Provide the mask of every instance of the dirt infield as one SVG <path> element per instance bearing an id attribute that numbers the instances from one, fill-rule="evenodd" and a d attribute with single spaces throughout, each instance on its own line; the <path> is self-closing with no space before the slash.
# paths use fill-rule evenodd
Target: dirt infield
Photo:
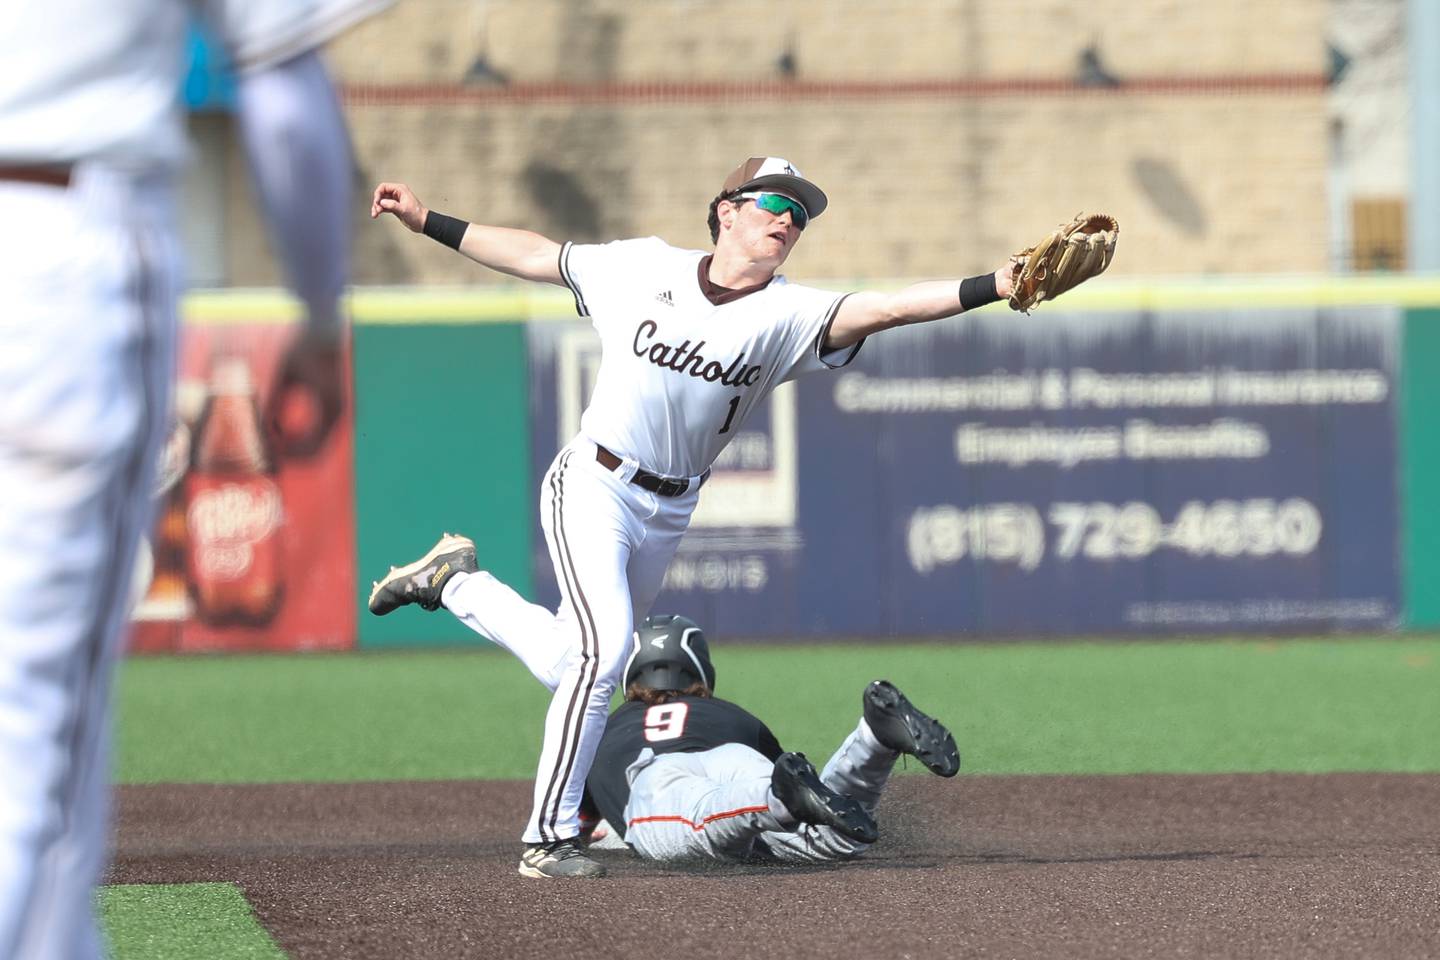
<path id="1" fill-rule="evenodd" d="M 1434 957 L 1440 954 L 1440 775 L 1198 776 L 896 778 L 880 811 L 882 839 L 865 859 L 845 866 L 817 868 L 661 868 L 620 852 L 601 852 L 612 874 L 601 881 L 543 882 L 517 876 L 518 834 L 529 806 L 528 783 L 471 782 L 250 786 L 150 786 L 120 788 L 115 860 L 107 880 L 114 883 L 237 882 L 276 941 L 294 958 L 676 958 L 811 958 L 1098 957 Z"/>

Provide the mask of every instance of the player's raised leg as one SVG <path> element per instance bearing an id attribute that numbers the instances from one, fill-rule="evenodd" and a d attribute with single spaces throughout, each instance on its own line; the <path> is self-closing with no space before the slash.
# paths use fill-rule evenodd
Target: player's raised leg
<path id="1" fill-rule="evenodd" d="M 373 586 L 369 605 L 372 613 L 383 616 L 404 605 L 414 604 L 431 611 L 443 606 L 465 625 L 518 657 L 546 688 L 554 692 L 570 658 L 579 654 L 580 629 L 576 605 L 563 602 L 556 612 L 528 601 L 506 584 L 478 566 L 476 544 L 468 537 L 446 533 L 423 557 L 391 570 Z M 624 571 L 631 557 L 631 545 L 645 538 L 623 497 L 617 497 L 611 482 L 583 459 L 575 459 L 568 447 L 559 454 L 544 478 L 540 491 L 540 515 L 557 581 L 564 589 L 568 556 L 580 553 L 606 567 Z M 562 509 L 568 521 L 559 524 Z"/>
<path id="2" fill-rule="evenodd" d="M 901 691 L 888 681 L 876 680 L 869 684 L 862 695 L 862 719 L 826 764 L 821 776 L 827 785 L 858 800 L 873 814 L 896 761 L 903 755 L 913 756 L 934 774 L 945 777 L 954 777 L 960 768 L 960 758 L 953 735 L 942 723 L 915 707 Z"/>
<path id="3" fill-rule="evenodd" d="M 370 612 L 382 616 L 411 603 L 431 612 L 443 606 L 465 625 L 517 656 L 547 689 L 554 690 L 576 634 L 573 624 L 563 623 L 552 611 L 526 600 L 487 571 L 478 569 L 476 544 L 467 536 L 446 533 L 420 559 L 392 569 L 373 585 L 369 603 Z"/>
<path id="4" fill-rule="evenodd" d="M 853 799 L 872 816 L 898 759 L 903 755 L 914 756 L 934 774 L 952 778 L 960 768 L 960 757 L 952 734 L 942 723 L 915 707 L 901 691 L 886 680 L 877 680 L 868 685 L 862 696 L 862 719 L 829 760 L 819 778 L 828 788 Z M 806 861 L 848 859 L 861 854 L 868 845 L 823 827 L 802 827 L 798 832 L 767 835 L 764 842 L 782 860 Z"/>

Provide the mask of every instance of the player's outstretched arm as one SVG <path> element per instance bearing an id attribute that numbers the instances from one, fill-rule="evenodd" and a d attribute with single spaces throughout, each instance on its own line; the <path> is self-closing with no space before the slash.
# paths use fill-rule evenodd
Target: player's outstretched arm
<path id="1" fill-rule="evenodd" d="M 1008 297 L 1011 291 L 1012 266 L 1008 262 L 993 273 L 994 291 L 992 295 L 983 282 L 991 277 L 973 278 L 969 280 L 941 280 L 920 282 L 893 293 L 861 291 L 846 298 L 832 323 L 824 346 L 825 350 L 844 349 L 872 334 L 894 327 L 931 321 L 955 315 L 979 305 Z"/>
<path id="2" fill-rule="evenodd" d="M 343 409 L 345 400 L 344 323 L 340 301 L 349 276 L 352 156 L 338 97 L 318 55 L 312 49 L 293 58 L 241 71 L 238 81 L 239 127 L 263 209 L 291 288 L 306 307 L 306 323 L 288 346 L 265 406 L 282 453 L 296 457 L 314 453 L 324 445 Z M 287 423 L 285 413 L 294 398 L 306 399 L 313 415 L 301 424 Z"/>
<path id="3" fill-rule="evenodd" d="M 376 220 L 383 214 L 391 214 L 413 232 L 427 235 L 455 249 L 470 259 L 491 269 L 527 280 L 564 285 L 559 270 L 560 244 L 532 231 L 469 223 L 431 211 L 421 203 L 412 190 L 403 183 L 383 182 L 376 187 L 372 200 L 371 217 Z"/>

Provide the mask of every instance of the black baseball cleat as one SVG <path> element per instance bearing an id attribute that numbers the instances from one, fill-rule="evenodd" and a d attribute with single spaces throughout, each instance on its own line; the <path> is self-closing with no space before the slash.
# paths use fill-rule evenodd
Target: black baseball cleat
<path id="1" fill-rule="evenodd" d="M 522 856 L 518 871 L 520 875 L 532 878 L 592 878 L 606 876 L 606 870 L 603 865 L 587 856 L 582 850 L 577 839 L 573 838 L 527 848 Z"/>
<path id="2" fill-rule="evenodd" d="M 784 753 L 775 761 L 770 789 L 790 814 L 802 823 L 830 826 L 845 837 L 860 843 L 874 843 L 878 837 L 878 828 L 873 818 L 857 801 L 831 789 L 823 783 L 812 764 L 800 753 Z"/>
<path id="3" fill-rule="evenodd" d="M 414 603 L 429 611 L 434 611 L 440 606 L 443 587 L 456 572 L 477 572 L 476 550 L 473 541 L 467 537 L 446 533 L 427 554 L 420 559 L 403 567 L 392 568 L 386 576 L 374 584 L 368 601 L 369 611 L 378 616 L 382 616 L 402 606 Z"/>
<path id="4" fill-rule="evenodd" d="M 878 741 L 887 748 L 915 757 L 932 772 L 943 777 L 955 777 L 960 767 L 960 756 L 953 736 L 943 724 L 919 710 L 892 684 L 884 680 L 875 680 L 867 687 L 862 697 L 863 717 Z"/>

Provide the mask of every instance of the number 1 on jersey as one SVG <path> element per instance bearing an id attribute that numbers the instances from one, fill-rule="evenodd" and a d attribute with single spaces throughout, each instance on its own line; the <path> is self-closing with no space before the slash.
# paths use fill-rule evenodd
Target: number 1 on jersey
<path id="1" fill-rule="evenodd" d="M 727 416 L 724 423 L 719 431 L 722 435 L 728 432 L 732 424 L 737 413 L 741 397 L 738 394 L 731 399 Z"/>

